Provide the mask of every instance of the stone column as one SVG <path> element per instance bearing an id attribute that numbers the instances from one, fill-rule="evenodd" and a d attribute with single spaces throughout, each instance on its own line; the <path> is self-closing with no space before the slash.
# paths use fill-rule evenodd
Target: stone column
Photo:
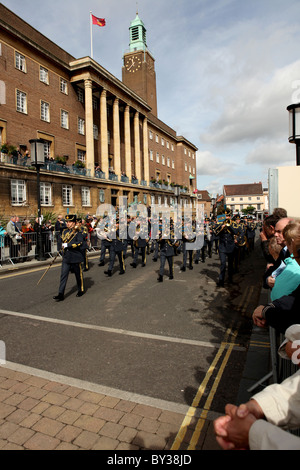
<path id="1" fill-rule="evenodd" d="M 130 109 L 129 105 L 126 105 L 124 113 L 124 131 L 125 137 L 124 135 L 125 141 L 125 171 L 126 175 L 129 179 L 129 182 L 131 182 L 132 171 L 131 168 L 131 148 L 130 127 Z"/>
<path id="2" fill-rule="evenodd" d="M 101 145 L 100 143 L 101 151 L 101 169 L 105 174 L 105 178 L 108 179 L 109 175 L 109 171 L 108 148 L 108 139 L 107 116 L 107 108 L 106 91 L 107 90 L 103 89 L 100 96 L 100 133 Z"/>
<path id="3" fill-rule="evenodd" d="M 149 180 L 150 182 L 149 173 L 149 157 L 148 152 L 149 154 L 148 145 L 148 129 L 147 118 L 145 115 L 143 122 L 143 149 L 144 169 L 144 179 L 146 182 L 147 186 L 149 186 Z"/>
<path id="4" fill-rule="evenodd" d="M 85 89 L 85 122 L 86 144 L 86 167 L 89 172 L 91 176 L 94 176 L 94 170 L 95 166 L 94 159 L 94 147 L 93 124 L 93 116 L 92 83 L 92 79 L 85 79 L 84 83 Z"/>
<path id="5" fill-rule="evenodd" d="M 114 152 L 114 170 L 116 175 L 120 178 L 121 176 L 121 164 L 120 143 L 120 132 L 119 111 L 119 100 L 117 97 L 114 99 L 113 108 L 113 130 Z"/>
<path id="6" fill-rule="evenodd" d="M 140 142 L 139 121 L 139 112 L 137 111 L 135 112 L 134 121 L 134 139 L 135 159 L 135 175 L 139 182 L 140 184 L 141 176 L 141 162 L 140 157 L 141 159 L 140 150 Z"/>

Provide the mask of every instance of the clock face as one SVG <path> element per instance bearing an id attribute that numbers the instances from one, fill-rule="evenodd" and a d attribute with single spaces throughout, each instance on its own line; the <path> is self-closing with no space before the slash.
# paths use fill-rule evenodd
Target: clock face
<path id="1" fill-rule="evenodd" d="M 132 55 L 125 60 L 125 66 L 127 71 L 131 72 L 135 72 L 141 68 L 141 64 L 142 62 L 140 58 L 136 55 Z"/>

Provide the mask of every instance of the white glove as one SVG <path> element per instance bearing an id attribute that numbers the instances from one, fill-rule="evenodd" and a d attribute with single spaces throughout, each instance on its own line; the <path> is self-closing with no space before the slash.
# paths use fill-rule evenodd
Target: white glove
<path id="1" fill-rule="evenodd" d="M 63 243 L 62 246 L 63 248 L 67 248 L 68 244 L 69 243 Z"/>

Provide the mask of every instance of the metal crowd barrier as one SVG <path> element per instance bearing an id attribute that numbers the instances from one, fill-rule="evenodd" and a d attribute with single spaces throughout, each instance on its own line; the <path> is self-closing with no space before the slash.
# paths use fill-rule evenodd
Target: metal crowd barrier
<path id="1" fill-rule="evenodd" d="M 37 232 L 28 232 L 26 233 L 22 233 L 15 243 L 13 241 L 7 234 L 5 237 L 0 237 L 0 269 L 4 264 L 9 263 L 13 265 L 17 263 L 28 261 L 35 258 L 37 254 Z M 45 256 L 50 258 L 55 256 L 61 249 L 61 243 L 60 232 L 55 232 L 51 231 L 47 232 L 42 231 L 43 252 Z M 101 242 L 93 231 L 88 238 L 88 250 L 94 252 L 100 250 Z"/>

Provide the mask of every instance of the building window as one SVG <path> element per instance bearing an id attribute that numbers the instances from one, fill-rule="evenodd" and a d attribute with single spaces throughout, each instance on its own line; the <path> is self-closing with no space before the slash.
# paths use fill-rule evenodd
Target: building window
<path id="1" fill-rule="evenodd" d="M 257 200 L 260 200 L 260 197 L 257 197 Z"/>
<path id="2" fill-rule="evenodd" d="M 43 121 L 50 122 L 50 107 L 49 103 L 45 102 L 46 101 L 41 101 L 41 120 Z"/>
<path id="3" fill-rule="evenodd" d="M 26 73 L 26 61 L 25 56 L 24 56 L 18 52 L 15 52 L 15 67 L 19 70 Z"/>
<path id="4" fill-rule="evenodd" d="M 171 158 L 167 157 L 167 166 L 170 167 L 170 159 Z"/>
<path id="5" fill-rule="evenodd" d="M 78 133 L 82 135 L 86 134 L 85 133 L 84 126 L 85 128 L 85 120 L 81 118 L 78 118 Z"/>
<path id="6" fill-rule="evenodd" d="M 85 162 L 86 157 L 86 153 L 85 151 L 81 149 L 77 149 L 77 160 L 79 160 L 83 162 Z"/>
<path id="7" fill-rule="evenodd" d="M 169 141 L 166 141 L 166 146 L 168 150 L 169 148 Z"/>
<path id="8" fill-rule="evenodd" d="M 234 198 L 231 198 L 231 201 L 234 201 Z"/>
<path id="9" fill-rule="evenodd" d="M 82 206 L 90 206 L 91 204 L 90 192 L 90 188 L 88 187 L 83 187 L 81 188 Z"/>
<path id="10" fill-rule="evenodd" d="M 40 67 L 40 81 L 46 84 L 49 84 L 49 73 L 47 69 L 41 66 Z"/>
<path id="11" fill-rule="evenodd" d="M 51 206 L 52 204 L 52 188 L 51 183 L 42 183 L 44 182 L 40 183 L 40 194 L 41 204 L 47 206 Z"/>
<path id="12" fill-rule="evenodd" d="M 243 201 L 243 198 L 240 198 L 240 201 Z"/>
<path id="13" fill-rule="evenodd" d="M 73 195 L 72 186 L 70 185 L 63 185 L 62 190 L 62 194 L 63 206 L 72 206 L 73 204 Z"/>
<path id="14" fill-rule="evenodd" d="M 156 156 L 156 162 L 159 163 L 159 154 L 157 151 Z"/>
<path id="15" fill-rule="evenodd" d="M 22 113 L 27 114 L 27 94 L 19 90 L 17 90 L 16 93 L 16 107 L 17 111 Z"/>
<path id="16" fill-rule="evenodd" d="M 50 152 L 51 142 L 49 141 L 45 141 L 44 144 L 44 155 L 45 159 L 50 159 Z"/>
<path id="17" fill-rule="evenodd" d="M 149 139 L 152 140 L 153 140 L 153 133 L 150 129 L 149 134 Z"/>
<path id="18" fill-rule="evenodd" d="M 187 163 L 185 161 L 185 171 L 187 171 Z"/>
<path id="19" fill-rule="evenodd" d="M 162 155 L 162 165 L 165 165 L 165 157 L 166 156 Z"/>
<path id="20" fill-rule="evenodd" d="M 60 92 L 64 94 L 68 94 L 68 88 L 67 81 L 64 79 L 60 77 Z"/>
<path id="21" fill-rule="evenodd" d="M 156 143 L 159 143 L 159 137 L 156 133 Z"/>
<path id="22" fill-rule="evenodd" d="M 94 124 L 93 127 L 93 138 L 96 140 L 98 140 L 99 133 L 98 128 L 98 126 Z"/>
<path id="23" fill-rule="evenodd" d="M 25 203 L 26 201 L 26 184 L 24 180 L 18 180 L 15 179 L 11 180 L 11 204 L 14 205 L 21 205 Z"/>
<path id="24" fill-rule="evenodd" d="M 93 108 L 94 110 L 98 110 L 98 100 L 94 95 L 92 98 L 92 102 Z"/>
<path id="25" fill-rule="evenodd" d="M 252 197 L 248 197 L 248 200 L 251 201 L 252 199 Z"/>
<path id="26" fill-rule="evenodd" d="M 102 203 L 106 202 L 105 201 L 105 191 L 102 189 L 100 189 L 99 192 L 99 201 Z"/>
<path id="27" fill-rule="evenodd" d="M 164 138 L 161 138 L 161 145 L 164 146 L 165 144 Z"/>
<path id="28" fill-rule="evenodd" d="M 176 161 L 172 160 L 172 169 L 175 169 L 175 162 Z"/>
<path id="29" fill-rule="evenodd" d="M 81 88 L 77 88 L 77 98 L 79 102 L 84 103 L 84 93 L 82 89 Z"/>
<path id="30" fill-rule="evenodd" d="M 149 152 L 150 160 L 153 161 L 153 150 L 150 150 Z"/>
<path id="31" fill-rule="evenodd" d="M 61 110 L 61 127 L 65 129 L 69 129 L 69 113 L 67 111 L 63 110 Z"/>

